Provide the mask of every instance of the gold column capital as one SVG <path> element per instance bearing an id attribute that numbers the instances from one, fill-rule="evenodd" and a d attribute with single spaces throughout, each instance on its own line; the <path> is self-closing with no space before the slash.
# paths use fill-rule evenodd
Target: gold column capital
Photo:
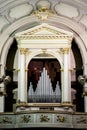
<path id="1" fill-rule="evenodd" d="M 87 91 L 84 91 L 82 95 L 82 97 L 87 96 Z"/>
<path id="2" fill-rule="evenodd" d="M 46 53 L 47 49 L 45 48 L 43 48 L 42 51 L 44 54 Z"/>
<path id="3" fill-rule="evenodd" d="M 64 71 L 64 68 L 61 68 L 60 71 Z"/>
<path id="4" fill-rule="evenodd" d="M 71 48 L 62 48 L 61 50 L 64 54 L 68 54 L 70 49 Z"/>
<path id="5" fill-rule="evenodd" d="M 19 48 L 20 52 L 20 54 L 24 54 L 25 55 L 28 50 L 27 48 Z"/>
<path id="6" fill-rule="evenodd" d="M 30 70 L 27 68 L 24 70 L 27 72 Z"/>
<path id="7" fill-rule="evenodd" d="M 69 68 L 68 71 L 72 72 L 74 70 L 71 68 Z"/>

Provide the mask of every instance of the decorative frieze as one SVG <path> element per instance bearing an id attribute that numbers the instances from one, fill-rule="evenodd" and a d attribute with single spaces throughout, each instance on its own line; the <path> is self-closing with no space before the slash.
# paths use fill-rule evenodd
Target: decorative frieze
<path id="1" fill-rule="evenodd" d="M 14 113 L 7 113 L 9 114 L 1 113 L 0 116 L 0 128 L 24 128 L 29 127 L 27 128 L 32 127 L 44 127 L 42 126 L 47 127 L 45 126 L 60 128 L 80 128 L 87 129 L 87 114 L 85 113 L 72 113 L 70 112 L 66 113 L 54 111 L 50 111 L 44 110 L 46 111 L 38 111 L 40 112 L 35 111 L 31 112 L 33 111 L 28 112 L 30 111 L 23 113 L 18 113 L 20 112 Z"/>
<path id="2" fill-rule="evenodd" d="M 65 117 L 63 116 L 59 116 L 58 114 L 57 119 L 57 121 L 62 122 L 66 121 L 65 120 Z"/>
<path id="3" fill-rule="evenodd" d="M 47 122 L 51 119 L 46 115 L 42 114 L 40 117 L 40 122 Z"/>
<path id="4" fill-rule="evenodd" d="M 22 118 L 24 123 L 26 123 L 30 122 L 31 118 L 31 116 L 29 115 L 24 115 Z"/>
<path id="5" fill-rule="evenodd" d="M 39 39 L 37 40 L 42 39 L 53 39 L 51 40 L 55 39 L 59 39 L 60 40 L 65 39 L 70 40 L 71 39 L 72 41 L 72 36 L 64 35 L 20 35 L 22 36 L 17 37 L 19 36 L 15 37 L 18 38 L 16 39 L 20 41 L 21 40 L 30 40 Z"/>

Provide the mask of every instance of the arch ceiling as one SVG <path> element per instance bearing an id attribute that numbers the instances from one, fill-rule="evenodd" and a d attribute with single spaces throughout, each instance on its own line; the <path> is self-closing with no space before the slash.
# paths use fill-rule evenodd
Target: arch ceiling
<path id="1" fill-rule="evenodd" d="M 87 46 L 86 42 L 87 36 L 87 0 L 0 0 L 0 55 L 1 55 L 4 48 L 5 44 L 9 38 L 10 37 L 14 37 L 14 34 L 17 32 L 25 30 L 32 27 L 40 24 L 43 22 L 45 22 L 55 26 L 63 28 L 64 30 L 68 30 L 74 33 L 74 37 L 75 36 L 77 41 L 79 41 L 79 36 L 81 39 L 81 41 L 79 43 L 79 48 L 83 48 L 83 50 L 84 51 L 80 52 L 85 54 L 82 54 L 84 59 L 86 59 L 87 53 Z M 40 10 L 39 11 L 37 10 L 41 8 L 39 7 L 46 7 L 42 9 L 42 12 L 47 11 L 47 16 L 45 17 L 41 17 Z M 43 10 L 46 8 L 48 10 Z M 84 60 L 85 62 L 87 61 L 85 60 Z"/>

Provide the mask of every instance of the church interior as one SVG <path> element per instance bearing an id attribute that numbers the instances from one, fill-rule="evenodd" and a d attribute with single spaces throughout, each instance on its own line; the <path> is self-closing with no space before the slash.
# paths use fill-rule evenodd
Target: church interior
<path id="1" fill-rule="evenodd" d="M 87 129 L 87 66 L 87 1 L 85 0 L 35 0 L 0 0 L 0 130 L 9 129 L 32 129 L 39 128 L 37 129 L 46 128 L 51 129 L 78 130 L 80 129 L 85 130 Z"/>

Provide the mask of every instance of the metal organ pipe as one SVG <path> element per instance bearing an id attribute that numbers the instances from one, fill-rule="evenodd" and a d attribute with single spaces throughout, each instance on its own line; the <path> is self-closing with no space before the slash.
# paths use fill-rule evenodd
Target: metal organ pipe
<path id="1" fill-rule="evenodd" d="M 56 86 L 55 91 L 53 91 L 53 89 L 50 77 L 49 76 L 47 73 L 47 69 L 46 71 L 45 66 L 43 69 L 40 77 L 37 84 L 36 90 L 34 91 L 32 83 L 30 83 L 28 94 L 28 98 L 29 102 L 54 102 L 55 101 L 60 102 L 60 97 L 61 95 L 59 83 L 58 80 Z"/>

